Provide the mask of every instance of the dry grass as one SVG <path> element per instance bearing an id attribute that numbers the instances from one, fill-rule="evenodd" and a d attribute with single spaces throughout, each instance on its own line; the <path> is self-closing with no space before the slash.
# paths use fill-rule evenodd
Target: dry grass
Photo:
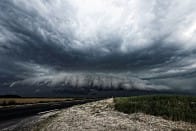
<path id="1" fill-rule="evenodd" d="M 56 102 L 64 101 L 73 100 L 70 98 L 0 98 L 0 106 L 16 105 L 30 104 L 41 103 Z"/>

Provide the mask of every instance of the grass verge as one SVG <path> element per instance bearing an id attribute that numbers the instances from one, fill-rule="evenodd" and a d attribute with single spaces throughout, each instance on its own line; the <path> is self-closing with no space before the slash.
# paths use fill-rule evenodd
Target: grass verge
<path id="1" fill-rule="evenodd" d="M 180 120 L 189 122 L 194 123 L 196 123 L 196 97 L 192 96 L 170 96 L 158 95 L 155 95 L 151 96 L 138 96 L 128 97 L 116 98 L 114 99 L 115 105 L 115 109 L 121 112 L 128 113 L 135 113 L 140 112 L 152 115 L 159 116 L 160 116 L 166 119 L 178 121 Z"/>

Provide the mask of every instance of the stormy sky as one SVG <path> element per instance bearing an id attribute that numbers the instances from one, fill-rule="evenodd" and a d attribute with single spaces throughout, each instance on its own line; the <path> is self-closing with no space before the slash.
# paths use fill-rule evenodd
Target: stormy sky
<path id="1" fill-rule="evenodd" d="M 110 90 L 118 92 L 122 90 L 129 91 L 134 90 L 151 91 L 170 91 L 196 94 L 196 0 L 188 0 L 184 1 L 180 0 L 115 0 L 0 0 L 0 95 L 5 94 L 37 95 L 52 94 L 56 95 L 61 94 L 95 94 L 100 91 L 106 91 Z"/>

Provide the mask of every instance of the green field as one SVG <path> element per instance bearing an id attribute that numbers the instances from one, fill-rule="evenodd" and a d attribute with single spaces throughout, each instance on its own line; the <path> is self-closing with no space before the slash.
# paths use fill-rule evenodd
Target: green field
<path id="1" fill-rule="evenodd" d="M 152 95 L 154 96 L 140 96 L 126 97 L 116 98 L 114 99 L 115 105 L 115 109 L 122 112 L 127 113 L 133 113 L 140 112 L 157 116 L 160 116 L 166 119 L 174 120 L 176 121 L 180 120 L 189 122 L 196 123 L 196 97 L 192 96 L 172 96 L 156 95 L 158 96 Z"/>

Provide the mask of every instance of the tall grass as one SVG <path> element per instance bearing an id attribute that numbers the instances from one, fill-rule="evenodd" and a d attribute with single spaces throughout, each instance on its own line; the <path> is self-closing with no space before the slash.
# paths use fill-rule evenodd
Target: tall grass
<path id="1" fill-rule="evenodd" d="M 166 119 L 177 120 L 175 121 L 182 120 L 184 121 L 196 123 L 196 97 L 188 96 L 133 96 L 135 97 L 116 98 L 114 99 L 115 105 L 115 109 L 122 112 L 127 113 L 132 113 L 141 112 L 157 116 L 161 116 Z"/>

